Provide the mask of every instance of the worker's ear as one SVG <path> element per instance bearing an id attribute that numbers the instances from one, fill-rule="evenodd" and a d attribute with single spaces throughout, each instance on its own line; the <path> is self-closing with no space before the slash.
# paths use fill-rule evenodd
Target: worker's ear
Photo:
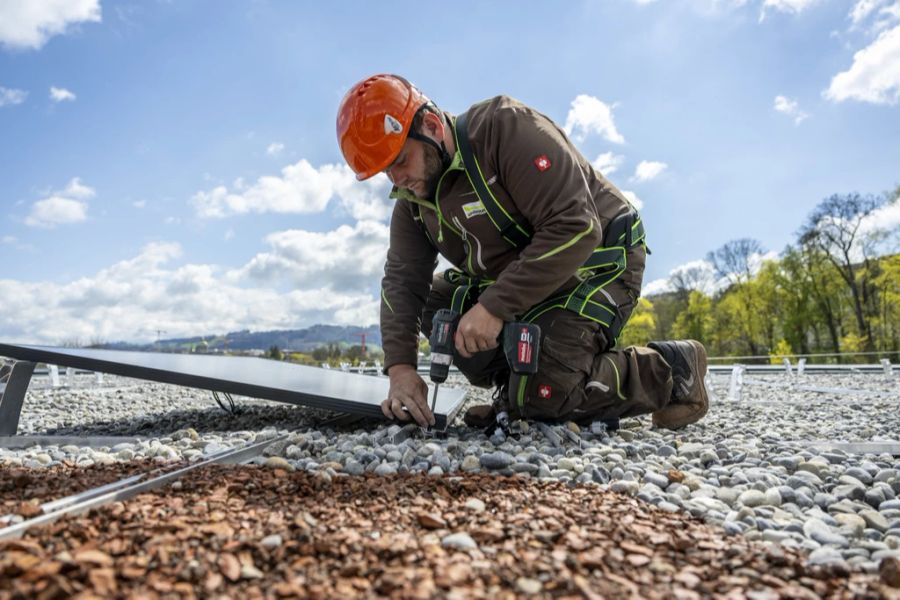
<path id="1" fill-rule="evenodd" d="M 443 139 L 444 133 L 444 121 L 442 117 L 429 111 L 425 111 L 422 127 L 422 133 L 439 142 Z"/>

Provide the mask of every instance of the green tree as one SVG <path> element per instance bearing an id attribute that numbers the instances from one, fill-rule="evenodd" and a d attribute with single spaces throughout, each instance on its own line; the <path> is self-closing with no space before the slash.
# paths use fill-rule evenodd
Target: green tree
<path id="1" fill-rule="evenodd" d="M 311 354 L 300 352 L 295 352 L 285 356 L 288 361 L 302 365 L 311 366 L 319 366 L 321 362 L 315 359 Z"/>
<path id="2" fill-rule="evenodd" d="M 637 303 L 627 323 L 620 334 L 617 346 L 624 347 L 635 345 L 643 345 L 655 338 L 657 328 L 656 317 L 653 303 L 649 300 L 645 298 L 639 298 Z"/>
<path id="3" fill-rule="evenodd" d="M 675 293 L 668 292 L 656 295 L 652 297 L 656 323 L 656 330 L 653 338 L 660 340 L 670 339 L 673 337 L 672 330 L 675 321 L 678 315 L 688 306 L 686 301 L 682 304 Z"/>
<path id="4" fill-rule="evenodd" d="M 854 193 L 845 195 L 833 195 L 820 202 L 810 215 L 801 233 L 801 242 L 818 248 L 838 272 L 850 291 L 857 332 L 855 339 L 865 339 L 867 349 L 872 349 L 871 318 L 871 303 L 870 296 L 873 291 L 871 280 L 872 239 L 867 237 L 864 224 L 876 210 L 884 204 L 885 198 Z"/>
<path id="5" fill-rule="evenodd" d="M 788 341 L 783 339 L 778 341 L 770 355 L 770 364 L 775 365 L 779 365 L 783 363 L 783 359 L 785 355 L 791 355 L 793 351 Z"/>
<path id="6" fill-rule="evenodd" d="M 878 335 L 877 350 L 895 352 L 900 350 L 900 255 L 894 255 L 882 259 L 879 263 L 879 272 L 873 279 L 873 284 L 879 300 L 878 313 L 874 321 L 875 329 Z"/>
<path id="7" fill-rule="evenodd" d="M 742 304 L 734 293 L 726 293 L 718 298 L 715 302 L 713 311 L 711 316 L 712 344 L 716 354 L 723 355 L 742 355 L 751 352 L 744 338 L 746 329 L 743 324 L 746 320 Z"/>
<path id="8" fill-rule="evenodd" d="M 708 343 L 712 337 L 713 313 L 712 309 L 713 305 L 712 299 L 699 291 L 692 291 L 689 295 L 687 308 L 678 315 L 673 326 L 673 337 L 684 339 L 688 338 L 695 339 L 704 343 Z"/>
<path id="9" fill-rule="evenodd" d="M 363 360 L 367 358 L 363 353 L 361 345 L 351 345 L 343 355 L 351 364 L 356 365 L 360 363 Z"/>
<path id="10" fill-rule="evenodd" d="M 810 337 L 815 337 L 817 316 L 812 297 L 813 293 L 808 266 L 804 262 L 802 253 L 794 247 L 787 247 L 773 276 L 780 291 L 782 305 L 781 330 L 786 342 L 793 348 L 799 348 L 801 353 L 810 353 Z"/>
<path id="11" fill-rule="evenodd" d="M 707 261 L 712 264 L 715 272 L 718 276 L 731 282 L 731 286 L 724 293 L 733 297 L 732 303 L 740 304 L 734 307 L 740 314 L 738 321 L 741 331 L 741 337 L 753 355 L 759 353 L 758 342 L 760 338 L 758 330 L 759 319 L 753 317 L 757 302 L 754 286 L 749 285 L 753 277 L 753 266 L 765 250 L 757 240 L 747 238 L 730 241 L 707 255 Z"/>
<path id="12" fill-rule="evenodd" d="M 807 278 L 811 298 L 814 303 L 817 323 L 826 329 L 831 352 L 841 352 L 840 340 L 843 334 L 843 324 L 844 306 L 849 303 L 846 298 L 849 294 L 840 277 L 839 273 L 827 259 L 824 252 L 814 244 L 805 244 L 800 247 L 807 271 Z M 817 327 L 816 334 L 819 348 L 825 348 Z"/>

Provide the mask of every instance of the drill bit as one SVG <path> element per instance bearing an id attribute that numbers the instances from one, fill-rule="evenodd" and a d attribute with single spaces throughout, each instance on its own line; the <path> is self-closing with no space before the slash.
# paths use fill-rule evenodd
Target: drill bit
<path id="1" fill-rule="evenodd" d="M 436 406 L 436 400 L 438 392 L 439 384 L 435 382 L 434 392 L 432 396 L 431 407 L 431 412 L 433 416 Z M 422 429 L 424 435 L 429 437 L 433 435 L 432 425 L 430 425 Z"/>
<path id="2" fill-rule="evenodd" d="M 434 393 L 433 393 L 431 405 L 431 410 L 433 416 L 436 408 L 436 401 L 440 384 L 436 383 L 435 384 Z"/>

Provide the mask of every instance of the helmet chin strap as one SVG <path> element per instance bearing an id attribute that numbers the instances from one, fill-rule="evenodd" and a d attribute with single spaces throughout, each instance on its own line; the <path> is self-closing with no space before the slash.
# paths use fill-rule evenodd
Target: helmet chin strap
<path id="1" fill-rule="evenodd" d="M 443 174 L 449 167 L 452 161 L 452 158 L 447 150 L 443 139 L 439 144 L 431 138 L 416 131 L 410 131 L 408 137 L 430 145 L 438 151 L 441 161 L 441 171 L 433 179 L 430 183 L 430 188 L 428 191 L 428 199 L 434 198 L 436 192 L 437 184 Z"/>
<path id="2" fill-rule="evenodd" d="M 441 158 L 442 166 L 442 172 L 446 170 L 452 161 L 452 157 L 449 154 L 443 141 L 443 139 L 439 144 L 429 137 L 417 132 L 411 131 L 407 136 L 432 146 L 438 151 Z"/>

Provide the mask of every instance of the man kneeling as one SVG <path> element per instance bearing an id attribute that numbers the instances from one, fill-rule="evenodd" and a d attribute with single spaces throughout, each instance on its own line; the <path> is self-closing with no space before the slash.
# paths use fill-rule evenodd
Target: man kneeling
<path id="1" fill-rule="evenodd" d="M 493 405 L 472 407 L 464 418 L 470 426 L 489 426 L 501 410 L 516 418 L 589 422 L 651 413 L 654 425 L 675 429 L 700 420 L 708 410 L 705 348 L 696 340 L 652 342 L 646 347 L 616 348 L 616 339 L 639 298 L 647 250 L 641 218 L 622 193 L 585 159 L 556 124 L 530 107 L 504 95 L 488 99 L 455 116 L 441 110 L 408 81 L 396 75 L 375 75 L 356 84 L 341 101 L 337 122 L 338 140 L 344 157 L 360 181 L 384 171 L 394 186 L 390 196 L 396 200 L 390 224 L 390 241 L 381 293 L 381 327 L 390 392 L 381 409 L 388 418 L 413 419 L 424 427 L 435 422 L 427 401 L 427 385 L 416 371 L 419 333 L 429 336 L 435 312 L 448 307 L 460 314 L 455 339 L 455 364 L 473 385 L 498 388 Z M 504 322 L 537 323 L 542 331 L 538 373 L 528 377 L 511 374 L 498 341 Z M 456 267 L 434 276 L 438 254 Z"/>

